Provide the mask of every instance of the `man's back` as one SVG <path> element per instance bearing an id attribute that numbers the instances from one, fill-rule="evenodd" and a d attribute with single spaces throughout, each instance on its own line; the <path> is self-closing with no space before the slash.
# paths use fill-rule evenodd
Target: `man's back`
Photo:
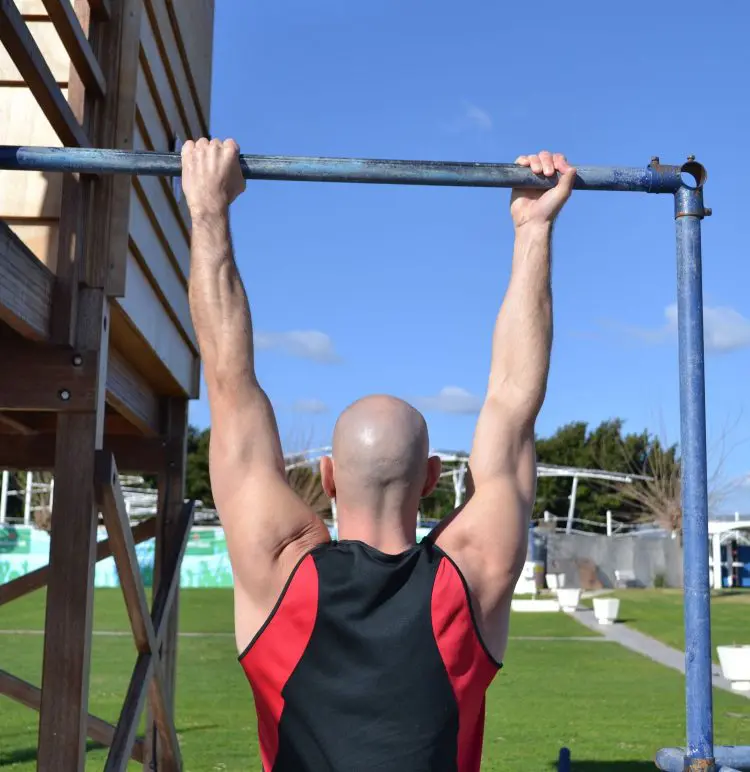
<path id="1" fill-rule="evenodd" d="M 399 555 L 385 554 L 359 541 L 324 543 L 307 554 L 298 564 L 269 620 L 239 658 L 255 695 L 263 762 L 266 772 L 315 772 L 388 769 L 394 772 L 478 772 L 484 720 L 484 695 L 499 666 L 483 646 L 476 629 L 465 584 L 453 562 L 428 540 Z"/>

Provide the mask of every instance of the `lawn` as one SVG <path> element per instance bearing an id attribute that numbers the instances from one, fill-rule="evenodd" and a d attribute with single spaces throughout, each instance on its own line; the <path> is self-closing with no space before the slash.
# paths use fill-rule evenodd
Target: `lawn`
<path id="1" fill-rule="evenodd" d="M 683 595 L 681 590 L 672 589 L 656 590 L 639 589 L 620 591 L 613 594 L 621 599 L 620 618 L 626 624 L 675 648 L 684 649 Z M 718 663 L 716 646 L 738 643 L 750 643 L 750 590 L 726 590 L 713 593 L 711 603 L 711 627 L 713 660 Z"/>
<path id="2" fill-rule="evenodd" d="M 604 642 L 563 614 L 516 614 L 513 619 L 506 665 L 488 694 L 483 771 L 494 772 L 510 769 L 553 770 L 559 747 L 570 746 L 577 771 L 635 772 L 654 768 L 650 762 L 658 746 L 680 744 L 684 735 L 683 677 L 609 642 Z M 177 719 L 186 772 L 259 770 L 252 695 L 236 660 L 232 634 L 231 594 L 223 590 L 188 590 L 181 595 L 181 631 L 203 635 L 182 637 L 179 641 Z M 90 710 L 112 722 L 116 719 L 135 654 L 131 638 L 97 635 L 93 641 Z M 37 714 L 0 696 L 0 769 L 34 771 Z M 3 656 L 0 666 L 34 683 L 40 681 L 42 644 L 41 635 L 13 633 L 0 637 Z M 716 740 L 726 744 L 750 741 L 750 701 L 719 691 L 715 696 Z M 44 594 L 40 593 L 0 609 L 0 630 L 38 630 L 42 628 Z M 100 632 L 129 629 L 119 591 L 100 590 L 95 595 L 95 626 Z M 107 751 L 93 747 L 88 754 L 87 770 L 101 770 Z"/>

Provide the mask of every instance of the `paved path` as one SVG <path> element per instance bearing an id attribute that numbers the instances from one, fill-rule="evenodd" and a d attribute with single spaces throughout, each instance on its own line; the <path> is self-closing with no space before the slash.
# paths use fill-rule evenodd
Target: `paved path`
<path id="1" fill-rule="evenodd" d="M 685 655 L 683 651 L 671 647 L 624 624 L 604 625 L 599 625 L 592 610 L 580 610 L 571 615 L 587 628 L 597 631 L 608 640 L 616 642 L 631 650 L 648 657 L 658 663 L 679 671 L 684 674 L 685 670 Z M 735 692 L 731 689 L 730 682 L 721 675 L 721 668 L 717 665 L 712 665 L 712 676 L 713 686 L 750 699 L 750 693 Z"/>

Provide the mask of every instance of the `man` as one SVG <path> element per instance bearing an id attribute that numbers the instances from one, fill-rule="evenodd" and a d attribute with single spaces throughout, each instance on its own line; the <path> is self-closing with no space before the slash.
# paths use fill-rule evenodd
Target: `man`
<path id="1" fill-rule="evenodd" d="M 266 772 L 476 772 L 480 769 L 485 691 L 498 670 L 506 645 L 512 592 L 525 560 L 528 524 L 536 489 L 534 425 L 545 395 L 552 336 L 550 241 L 554 220 L 571 193 L 576 173 L 562 155 L 545 152 L 517 159 L 537 174 L 560 175 L 557 185 L 548 191 L 513 191 L 510 202 L 516 237 L 510 283 L 495 326 L 490 377 L 469 460 L 471 487 L 466 503 L 416 546 L 418 501 L 432 491 L 440 477 L 440 459 L 428 457 L 428 432 L 423 416 L 405 402 L 388 396 L 369 396 L 346 408 L 335 426 L 332 457 L 320 462 L 325 493 L 336 499 L 340 540 L 331 542 L 326 526 L 287 486 L 282 451 L 272 407 L 255 376 L 251 315 L 231 246 L 228 206 L 244 189 L 236 143 L 201 140 L 183 146 L 183 186 L 192 216 L 191 310 L 202 356 L 211 410 L 210 468 L 214 498 L 224 527 L 234 575 L 236 639 L 241 663 L 254 693 L 263 766 Z"/>

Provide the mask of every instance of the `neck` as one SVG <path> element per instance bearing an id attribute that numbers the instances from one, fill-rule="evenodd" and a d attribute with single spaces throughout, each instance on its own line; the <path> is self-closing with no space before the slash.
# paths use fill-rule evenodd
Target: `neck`
<path id="1" fill-rule="evenodd" d="M 399 514 L 382 514 L 374 515 L 369 512 L 344 508 L 339 505 L 338 510 L 338 536 L 339 540 L 361 541 L 386 554 L 398 554 L 412 547 L 416 542 L 416 520 L 413 514 L 407 518 Z"/>

